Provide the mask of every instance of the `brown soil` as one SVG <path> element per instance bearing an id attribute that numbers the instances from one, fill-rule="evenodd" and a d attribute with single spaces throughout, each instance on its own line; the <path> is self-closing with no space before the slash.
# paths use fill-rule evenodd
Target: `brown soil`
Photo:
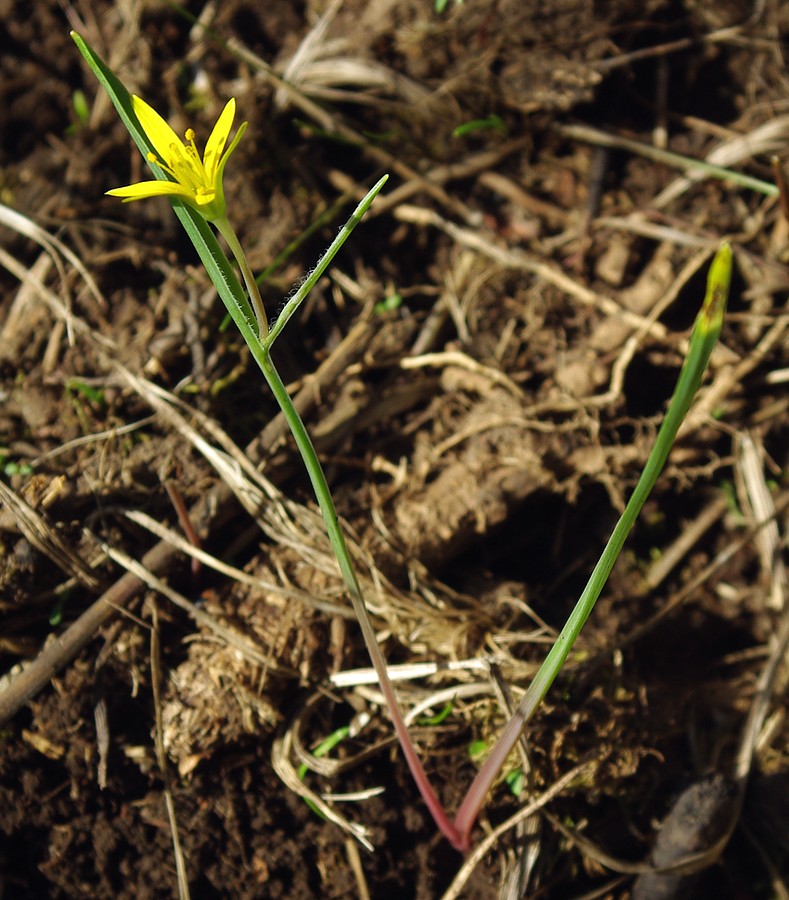
<path id="1" fill-rule="evenodd" d="M 0 652 L 6 693 L 40 651 L 58 655 L 61 635 L 125 574 L 120 556 L 147 563 L 191 608 L 128 578 L 120 609 L 104 605 L 84 647 L 19 709 L 0 694 L 0 881 L 3 897 L 177 897 L 176 858 L 167 784 L 192 897 L 349 897 L 642 896 L 787 897 L 789 733 L 783 673 L 771 680 L 743 806 L 731 801 L 738 751 L 782 614 L 786 581 L 777 549 L 786 521 L 788 225 L 774 197 L 715 178 L 678 186 L 679 171 L 619 146 L 607 151 L 567 127 L 582 125 L 696 158 L 745 135 L 747 150 L 721 163 L 770 181 L 770 155 L 787 156 L 786 11 L 780 3 L 468 1 L 436 13 L 429 0 L 190 4 L 188 14 L 166 4 L 1 1 L 0 201 L 74 251 L 95 289 L 60 252 L 41 247 L 3 214 L 0 279 Z M 491 674 L 465 669 L 400 684 L 404 708 L 442 687 L 480 685 L 439 723 L 416 725 L 418 748 L 444 802 L 454 811 L 475 772 L 469 745 L 492 740 L 504 721 L 496 681 L 518 697 L 577 598 L 645 459 L 678 372 L 711 250 L 724 235 L 734 242 L 738 270 L 730 310 L 701 398 L 564 672 L 528 730 L 528 770 L 520 796 L 498 784 L 475 833 L 476 841 L 581 763 L 590 764 L 538 813 L 502 834 L 455 895 L 450 890 L 464 860 L 435 832 L 370 690 L 330 687 L 329 675 L 368 664 L 303 473 L 241 339 L 221 326 L 224 311 L 165 200 L 122 206 L 103 191 L 146 176 L 127 135 L 67 34 L 78 28 L 132 90 L 143 95 L 181 131 L 191 123 L 203 138 L 228 96 L 250 124 L 225 178 L 232 218 L 258 272 L 290 248 L 262 286 L 272 314 L 376 178 L 390 172 L 389 185 L 278 344 L 275 358 L 297 394 L 354 543 L 383 647 L 391 663 L 493 659 Z M 366 832 L 372 852 L 314 811 L 276 774 L 299 767 L 294 735 L 309 748 L 364 711 L 372 721 L 328 755 L 346 765 L 307 775 L 303 784 L 323 795 L 383 788 L 382 794 L 330 807 Z M 182 534 L 173 497 L 182 497 L 205 550 L 270 585 L 253 587 L 156 545 L 138 512 Z M 637 876 L 638 864 L 667 863 L 712 844 L 731 825 L 731 836 L 697 879 Z M 203 454 L 197 437 L 227 453 L 244 447 L 263 475 L 232 479 Z M 758 486 L 779 516 L 754 534 Z M 87 97 L 88 120 L 76 114 L 75 91 Z"/>

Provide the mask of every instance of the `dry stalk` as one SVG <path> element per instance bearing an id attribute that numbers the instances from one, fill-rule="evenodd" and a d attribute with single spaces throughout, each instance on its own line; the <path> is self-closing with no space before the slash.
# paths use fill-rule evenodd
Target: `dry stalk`
<path id="1" fill-rule="evenodd" d="M 157 760 L 162 778 L 164 794 L 171 834 L 179 895 L 179 900 L 189 900 L 190 892 L 185 860 L 180 840 L 178 825 L 171 785 L 170 772 L 163 740 L 162 717 L 161 686 L 162 677 L 161 673 L 158 618 L 156 603 L 153 601 L 151 609 L 152 613 L 152 624 L 150 642 L 151 675 L 155 717 L 154 740 Z"/>

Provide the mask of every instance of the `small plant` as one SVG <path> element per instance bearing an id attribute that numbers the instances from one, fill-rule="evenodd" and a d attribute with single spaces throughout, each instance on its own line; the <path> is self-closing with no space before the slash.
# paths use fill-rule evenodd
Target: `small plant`
<path id="1" fill-rule="evenodd" d="M 66 128 L 66 134 L 70 135 L 74 134 L 87 127 L 90 117 L 90 110 L 87 98 L 84 92 L 78 89 L 73 92 L 72 97 L 72 104 L 75 121 Z"/>
<path id="2" fill-rule="evenodd" d="M 275 341 L 383 187 L 386 176 L 373 186 L 316 266 L 269 326 L 254 276 L 229 220 L 222 181 L 225 166 L 245 130 L 244 122 L 228 145 L 235 114 L 235 101 L 229 100 L 210 135 L 202 156 L 198 150 L 195 133 L 189 129 L 183 142 L 163 119 L 142 99 L 130 96 L 119 80 L 78 34 L 72 33 L 76 44 L 108 94 L 127 129 L 151 167 L 155 180 L 108 191 L 128 202 L 156 196 L 169 196 L 177 214 L 284 414 L 309 475 L 337 561 L 406 761 L 424 800 L 440 830 L 458 850 L 468 851 L 475 819 L 521 733 L 556 678 L 599 595 L 631 529 L 663 467 L 680 426 L 695 395 L 720 332 L 731 277 L 732 251 L 727 244 L 722 245 L 710 266 L 707 291 L 691 337 L 689 351 L 663 423 L 639 481 L 574 610 L 499 739 L 486 758 L 452 822 L 430 784 L 409 735 L 383 659 L 325 477 L 311 441 L 270 355 Z M 212 224 L 226 242 L 239 267 L 246 293 L 208 224 Z M 326 744 L 326 750 L 343 737 L 337 731 Z M 521 790 L 518 775 L 513 773 L 511 790 Z"/>
<path id="3" fill-rule="evenodd" d="M 66 385 L 66 390 L 82 397 L 89 403 L 99 406 L 105 405 L 105 393 L 102 389 L 93 387 L 77 378 L 72 378 L 67 380 Z"/>
<path id="4" fill-rule="evenodd" d="M 435 0 L 434 7 L 436 13 L 441 14 L 445 11 L 448 5 L 449 0 Z M 455 5 L 461 5 L 465 0 L 455 0 Z"/>
<path id="5" fill-rule="evenodd" d="M 8 452 L 0 447 L 0 471 L 4 476 L 9 477 L 16 475 L 32 475 L 34 470 L 31 465 L 27 463 L 20 463 L 14 460 L 9 459 Z"/>
<path id="6" fill-rule="evenodd" d="M 453 129 L 452 134 L 455 137 L 461 137 L 481 131 L 489 131 L 493 130 L 502 132 L 506 132 L 507 128 L 506 124 L 501 117 L 495 114 L 492 114 L 483 119 L 472 120 L 462 124 Z"/>
<path id="7" fill-rule="evenodd" d="M 339 744 L 349 736 L 351 730 L 349 726 L 342 726 L 323 739 L 312 752 L 313 757 L 317 758 L 321 758 L 327 755 Z M 309 770 L 307 763 L 302 763 L 297 770 L 297 776 L 302 781 L 305 779 Z M 323 818 L 323 814 L 317 807 L 311 799 L 305 798 L 306 803 L 316 815 Z"/>
<path id="8" fill-rule="evenodd" d="M 501 777 L 502 781 L 516 798 L 520 796 L 524 786 L 524 777 L 522 768 L 517 767 L 509 769 Z M 476 764 L 481 764 L 488 755 L 491 749 L 487 741 L 481 739 L 472 742 L 468 747 L 468 754 L 470 759 Z"/>

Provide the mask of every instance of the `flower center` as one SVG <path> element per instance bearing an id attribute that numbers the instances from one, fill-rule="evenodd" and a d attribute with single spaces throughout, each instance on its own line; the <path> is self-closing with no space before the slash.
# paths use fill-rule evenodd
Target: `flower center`
<path id="1" fill-rule="evenodd" d="M 215 184 L 210 183 L 206 169 L 195 144 L 195 132 L 191 128 L 186 131 L 184 144 L 173 143 L 168 147 L 169 152 L 167 162 L 162 161 L 156 154 L 149 152 L 146 158 L 155 163 L 194 195 L 196 202 L 202 206 L 213 202 L 216 196 Z"/>

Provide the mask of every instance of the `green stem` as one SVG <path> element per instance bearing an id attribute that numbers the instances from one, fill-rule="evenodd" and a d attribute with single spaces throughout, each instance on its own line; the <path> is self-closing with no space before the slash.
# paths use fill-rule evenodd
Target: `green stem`
<path id="1" fill-rule="evenodd" d="M 455 825 L 463 840 L 467 842 L 476 817 L 492 784 L 528 721 L 556 678 L 601 592 L 628 535 L 663 467 L 676 437 L 700 384 L 710 356 L 719 336 L 731 279 L 732 253 L 729 244 L 723 244 L 717 253 L 710 268 L 704 303 L 695 324 L 687 357 L 680 374 L 675 391 L 651 452 L 634 491 L 603 552 L 582 594 L 556 641 L 491 753 L 481 768 L 464 799 L 455 819 Z"/>
<path id="2" fill-rule="evenodd" d="M 351 556 L 342 531 L 327 481 L 310 436 L 290 397 L 269 353 L 272 343 L 334 257 L 386 181 L 386 175 L 371 190 L 359 205 L 298 291 L 286 304 L 270 332 L 264 331 L 265 317 L 258 314 L 258 303 L 262 307 L 254 280 L 243 250 L 227 220 L 216 220 L 214 224 L 227 242 L 235 256 L 249 289 L 251 280 L 256 292 L 250 298 L 261 326 L 261 337 L 256 341 L 246 340 L 284 416 L 293 436 L 309 477 L 348 593 L 404 755 L 421 794 L 439 829 L 458 850 L 468 850 L 468 843 L 462 840 L 432 788 L 408 732 L 367 610 Z"/>
<path id="3" fill-rule="evenodd" d="M 225 240 L 234 256 L 241 272 L 258 325 L 258 336 L 261 341 L 267 338 L 269 331 L 267 317 L 257 283 L 242 247 L 227 217 L 223 217 L 212 221 L 215 227 Z"/>
<path id="4" fill-rule="evenodd" d="M 427 806 L 440 830 L 458 850 L 467 850 L 469 845 L 457 832 L 432 788 L 412 742 L 397 701 L 395 693 L 366 607 L 350 553 L 341 528 L 326 478 L 309 435 L 266 348 L 259 348 L 259 352 L 253 351 L 263 374 L 288 423 L 306 468 L 357 619 L 391 717 L 395 730 L 413 777 Z"/>

